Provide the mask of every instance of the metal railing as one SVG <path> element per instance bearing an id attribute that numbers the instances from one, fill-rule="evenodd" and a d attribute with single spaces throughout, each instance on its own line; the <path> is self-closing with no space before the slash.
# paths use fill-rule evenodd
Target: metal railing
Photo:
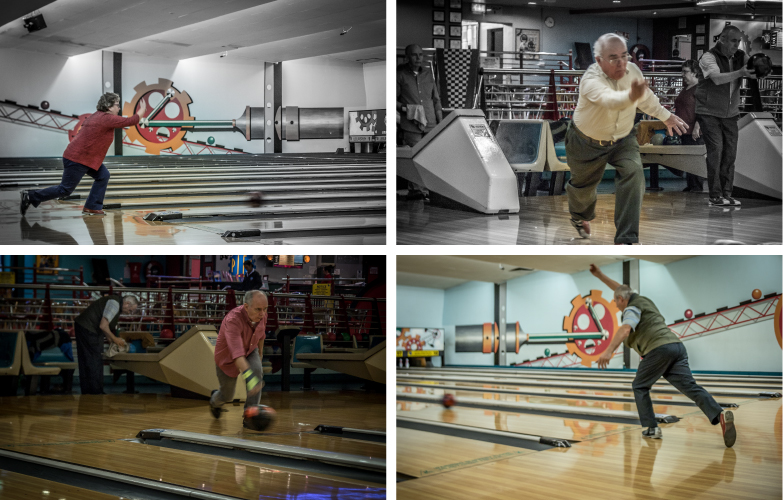
<path id="1" fill-rule="evenodd" d="M 21 279 L 28 280 L 32 280 L 32 284 L 44 284 L 48 283 L 53 284 L 84 286 L 84 271 L 81 265 L 78 269 L 74 269 L 55 267 L 28 267 L 0 265 L 0 272 L 14 272 L 18 279 L 21 272 Z M 70 292 L 71 298 L 87 298 L 91 295 L 81 287 L 80 289 Z M 32 292 L 34 298 L 38 296 L 39 290 L 35 288 Z"/>
<path id="2" fill-rule="evenodd" d="M 485 83 L 481 88 L 483 108 L 488 119 L 547 119 L 554 120 L 564 117 L 571 117 L 578 101 L 578 91 L 579 81 L 584 71 L 578 70 L 507 69 L 484 69 Z M 670 110 L 673 105 L 674 100 L 683 87 L 681 72 L 646 71 L 642 73 L 648 82 L 651 90 L 658 96 L 663 106 Z M 758 80 L 762 103 L 765 111 L 772 113 L 776 123 L 780 126 L 783 118 L 783 101 L 781 97 L 781 75 L 771 75 Z M 740 116 L 744 116 L 751 98 L 746 79 L 742 81 L 741 94 Z M 512 83 L 487 83 L 493 76 L 498 76 Z M 664 65 L 660 65 L 655 69 L 661 69 Z"/>
<path id="3" fill-rule="evenodd" d="M 156 334 L 167 328 L 179 335 L 195 325 L 212 325 L 219 329 L 226 314 L 242 303 L 244 292 L 229 290 L 212 290 L 130 288 L 98 286 L 84 287 L 68 285 L 32 284 L 0 284 L 0 289 L 28 289 L 41 291 L 45 298 L 3 297 L 0 301 L 0 321 L 4 329 L 38 330 L 60 328 L 71 330 L 74 319 L 90 305 L 91 299 L 55 296 L 61 292 L 88 292 L 94 299 L 104 294 L 134 295 L 139 301 L 139 307 L 133 315 L 120 317 L 119 326 L 126 330 L 147 331 Z M 285 293 L 268 293 L 269 302 L 267 332 L 275 332 L 278 328 L 299 329 L 304 333 L 339 336 L 344 333 L 356 337 L 356 341 L 366 341 L 368 335 L 385 335 L 385 299 L 368 298 L 344 295 L 320 296 L 309 294 Z"/>

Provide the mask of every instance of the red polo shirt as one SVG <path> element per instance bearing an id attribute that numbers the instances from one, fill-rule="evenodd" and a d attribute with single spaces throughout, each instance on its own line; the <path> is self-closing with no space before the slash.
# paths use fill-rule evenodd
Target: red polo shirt
<path id="1" fill-rule="evenodd" d="M 227 376 L 236 377 L 240 374 L 233 361 L 242 356 L 246 357 L 258 347 L 259 342 L 265 338 L 266 317 L 254 326 L 251 324 L 248 314 L 243 306 L 239 306 L 228 312 L 221 325 L 215 349 L 215 362 Z"/>
<path id="2" fill-rule="evenodd" d="M 127 118 L 105 112 L 97 111 L 85 119 L 79 131 L 72 142 L 70 142 L 65 151 L 63 157 L 74 162 L 79 163 L 95 170 L 99 169 L 114 138 L 114 129 L 132 126 L 139 123 L 139 116 L 135 114 L 131 117 Z"/>

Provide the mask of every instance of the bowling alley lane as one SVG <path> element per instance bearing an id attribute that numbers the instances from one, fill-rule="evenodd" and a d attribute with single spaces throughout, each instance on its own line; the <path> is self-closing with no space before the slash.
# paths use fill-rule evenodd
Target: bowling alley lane
<path id="1" fill-rule="evenodd" d="M 62 444 L 12 447 L 11 451 L 62 461 L 98 469 L 195 489 L 248 499 L 256 499 L 262 492 L 273 493 L 319 493 L 327 496 L 332 495 L 339 498 L 341 490 L 356 489 L 382 489 L 384 485 L 327 475 L 323 473 L 265 464 L 260 456 L 258 462 L 234 458 L 223 458 L 210 455 L 141 444 L 122 440 L 116 441 L 86 442 L 69 445 Z"/>
<path id="2" fill-rule="evenodd" d="M 443 422 L 460 426 L 498 431 L 579 441 L 601 435 L 637 428 L 639 424 L 631 420 L 627 423 L 601 422 L 582 417 L 552 416 L 526 413 L 523 409 L 517 412 L 464 407 L 459 406 L 459 396 L 457 396 L 458 405 L 447 411 L 441 404 L 403 401 L 397 401 L 397 417 L 412 418 L 425 422 Z"/>
<path id="3" fill-rule="evenodd" d="M 23 498 L 45 498 L 75 500 L 120 500 L 124 497 L 103 493 L 30 476 L 0 469 L 0 496 L 8 499 Z"/>
<path id="4" fill-rule="evenodd" d="M 133 395 L 115 394 L 96 396 L 65 397 L 61 396 L 41 396 L 25 398 L 0 398 L 3 416 L 0 420 L 0 448 L 23 452 L 29 446 L 59 443 L 67 444 L 88 441 L 110 441 L 135 438 L 141 430 L 155 428 L 187 431 L 218 436 L 224 436 L 381 458 L 386 457 L 383 444 L 312 434 L 317 425 L 331 425 L 372 430 L 385 430 L 384 394 L 366 394 L 360 403 L 349 394 L 313 391 L 294 395 L 280 392 L 271 392 L 262 399 L 263 403 L 276 409 L 278 418 L 268 432 L 259 433 L 242 429 L 242 406 L 227 405 L 229 410 L 218 420 L 212 418 L 206 401 L 172 398 L 154 394 Z"/>
<path id="5" fill-rule="evenodd" d="M 461 382 L 411 381 L 398 382 L 398 392 L 407 392 L 414 393 L 431 389 L 442 390 L 446 392 L 460 391 L 469 397 L 481 397 L 481 393 L 505 394 L 509 396 L 540 396 L 544 397 L 595 400 L 630 402 L 634 402 L 634 395 L 630 387 L 630 381 L 627 385 L 628 390 L 603 390 L 581 389 L 551 388 L 520 385 L 509 385 Z M 679 393 L 665 394 L 652 392 L 650 397 L 654 403 L 665 404 L 695 405 L 692 400 Z M 718 402 L 737 403 L 757 399 L 750 397 L 728 396 L 718 396 Z M 400 391 L 400 387 L 408 389 Z"/>
<path id="6" fill-rule="evenodd" d="M 536 452 L 536 450 L 503 445 L 489 442 L 403 428 L 397 428 L 397 447 L 402 450 L 421 449 L 427 453 L 398 453 L 397 458 L 397 472 L 406 476 L 417 477 L 453 471 L 486 463 L 492 461 L 505 459 Z"/>
<path id="7" fill-rule="evenodd" d="M 664 437 L 660 441 L 642 438 L 639 427 L 573 443 L 572 448 L 556 448 L 479 465 L 453 473 L 435 474 L 397 484 L 397 500 L 426 498 L 434 500 L 520 498 L 593 498 L 605 500 L 637 498 L 664 498 L 668 500 L 717 499 L 781 499 L 781 400 L 750 402 L 734 411 L 739 435 L 733 448 L 724 448 L 719 426 L 711 426 L 700 412 L 687 416 L 677 423 L 661 425 Z"/>

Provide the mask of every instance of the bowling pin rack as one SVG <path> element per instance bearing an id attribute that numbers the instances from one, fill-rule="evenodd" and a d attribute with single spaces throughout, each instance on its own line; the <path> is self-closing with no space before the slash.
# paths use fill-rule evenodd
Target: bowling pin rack
<path id="1" fill-rule="evenodd" d="M 74 319 L 94 300 L 105 294 L 134 295 L 139 301 L 139 307 L 133 316 L 120 316 L 119 327 L 131 331 L 148 331 L 157 337 L 163 329 L 172 329 L 176 336 L 197 325 L 212 325 L 219 329 L 223 319 L 229 311 L 242 304 L 243 292 L 232 290 L 210 290 L 166 288 L 120 288 L 112 286 L 96 286 L 56 285 L 48 284 L 0 284 L 0 291 L 5 296 L 0 302 L 0 321 L 4 329 L 35 330 L 61 328 L 71 330 Z M 272 292 L 267 294 L 269 302 L 267 332 L 297 329 L 302 333 L 325 336 L 323 338 L 343 338 L 342 334 L 348 334 L 357 344 L 368 344 L 370 335 L 385 335 L 385 299 L 342 295 L 323 296 L 306 293 L 282 293 Z M 41 292 L 45 297 L 9 297 L 11 290 L 29 290 Z"/>

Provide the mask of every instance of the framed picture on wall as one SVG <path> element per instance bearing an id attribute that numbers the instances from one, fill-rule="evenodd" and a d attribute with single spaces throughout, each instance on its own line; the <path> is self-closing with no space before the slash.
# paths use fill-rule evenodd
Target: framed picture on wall
<path id="1" fill-rule="evenodd" d="M 433 6 L 436 7 L 444 7 L 445 5 L 445 0 L 433 0 Z"/>
<path id="2" fill-rule="evenodd" d="M 701 24 L 702 25 L 696 25 L 696 34 L 705 34 L 705 25 Z"/>
<path id="3" fill-rule="evenodd" d="M 462 19 L 462 13 L 460 12 L 450 12 L 450 17 L 449 21 L 452 23 L 461 23 Z"/>
<path id="4" fill-rule="evenodd" d="M 461 49 L 461 40 L 457 39 L 458 40 L 452 39 L 450 41 L 449 48 L 452 49 Z"/>
<path id="5" fill-rule="evenodd" d="M 445 12 L 443 11 L 439 11 L 435 10 L 434 12 L 433 10 L 433 21 L 437 22 L 441 22 L 445 21 Z"/>
<path id="6" fill-rule="evenodd" d="M 450 25 L 450 37 L 452 37 L 461 38 L 461 33 L 462 29 L 461 25 Z"/>
<path id="7" fill-rule="evenodd" d="M 702 49 L 698 49 L 697 52 L 697 60 L 701 58 L 704 52 L 704 50 Z"/>
<path id="8" fill-rule="evenodd" d="M 696 45 L 705 45 L 705 36 L 697 36 L 696 39 Z"/>
<path id="9" fill-rule="evenodd" d="M 462 1 L 460 0 L 450 0 L 449 4 L 451 9 L 461 9 L 462 7 Z"/>
<path id="10" fill-rule="evenodd" d="M 435 36 L 445 36 L 446 32 L 445 25 L 434 24 L 433 26 L 433 30 L 432 34 Z"/>
<path id="11" fill-rule="evenodd" d="M 433 38 L 433 48 L 438 49 L 438 48 L 443 49 L 445 49 L 445 39 L 443 38 Z"/>
<path id="12" fill-rule="evenodd" d="M 540 30 L 526 29 L 516 29 L 516 49 L 521 59 L 528 59 L 535 60 L 539 59 L 539 55 L 529 54 L 532 52 L 541 52 L 540 41 Z"/>

